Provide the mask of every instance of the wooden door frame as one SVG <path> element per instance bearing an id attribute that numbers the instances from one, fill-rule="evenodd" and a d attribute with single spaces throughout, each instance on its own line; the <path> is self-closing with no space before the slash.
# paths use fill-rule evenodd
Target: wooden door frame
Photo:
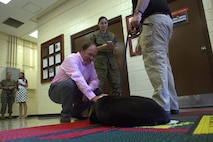
<path id="1" fill-rule="evenodd" d="M 97 31 L 99 29 L 98 25 L 94 25 L 96 26 L 93 26 L 87 29 L 75 34 L 70 36 L 71 40 L 71 49 L 73 54 L 73 50 L 75 53 L 75 47 L 74 43 L 75 39 L 76 39 L 83 36 L 95 31 Z M 111 18 L 108 22 L 109 26 L 113 24 L 121 21 L 122 20 L 121 16 L 117 16 L 119 17 L 116 17 L 112 19 Z"/>

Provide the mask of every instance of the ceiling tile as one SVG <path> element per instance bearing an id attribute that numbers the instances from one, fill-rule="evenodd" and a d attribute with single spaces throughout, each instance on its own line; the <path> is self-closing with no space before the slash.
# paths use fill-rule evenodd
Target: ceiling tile
<path id="1" fill-rule="evenodd" d="M 34 14 L 41 10 L 42 8 L 30 2 L 26 4 L 23 8 L 23 9 L 28 11 L 29 12 L 33 13 Z"/>

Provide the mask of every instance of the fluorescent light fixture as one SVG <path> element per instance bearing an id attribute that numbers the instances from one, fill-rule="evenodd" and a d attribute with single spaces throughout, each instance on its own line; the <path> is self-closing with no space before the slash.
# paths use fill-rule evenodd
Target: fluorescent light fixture
<path id="1" fill-rule="evenodd" d="M 38 30 L 36 30 L 30 34 L 28 35 L 35 38 L 38 38 Z"/>
<path id="2" fill-rule="evenodd" d="M 1 3 L 7 4 L 12 0 L 0 0 Z"/>

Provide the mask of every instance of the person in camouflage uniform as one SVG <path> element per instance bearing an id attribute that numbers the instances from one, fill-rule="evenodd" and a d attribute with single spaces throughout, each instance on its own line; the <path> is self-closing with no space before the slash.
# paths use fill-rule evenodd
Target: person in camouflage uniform
<path id="1" fill-rule="evenodd" d="M 11 79 L 11 75 L 13 75 L 9 72 L 7 72 L 6 75 L 6 79 L 1 81 L 0 84 L 0 89 L 2 89 L 1 98 L 2 107 L 1 108 L 1 115 L 2 113 L 1 119 L 5 119 L 4 115 L 6 112 L 7 104 L 8 106 L 9 119 L 10 118 L 12 118 L 11 113 L 12 115 L 12 108 L 14 101 L 14 90 L 16 87 L 16 83 L 15 81 Z"/>
<path id="2" fill-rule="evenodd" d="M 108 27 L 108 22 L 107 18 L 102 16 L 103 17 L 100 17 L 98 21 L 99 31 L 93 33 L 91 37 L 91 41 L 95 43 L 97 47 L 98 51 L 98 52 L 95 58 L 94 63 L 99 80 L 99 86 L 102 90 L 103 88 L 103 86 L 106 79 L 108 79 L 110 85 L 112 89 L 112 95 L 120 95 L 121 90 L 120 89 L 120 75 L 119 70 L 116 59 L 115 58 L 113 52 L 117 52 L 115 51 L 117 50 L 119 45 L 117 40 L 115 36 L 112 32 L 107 31 Z"/>

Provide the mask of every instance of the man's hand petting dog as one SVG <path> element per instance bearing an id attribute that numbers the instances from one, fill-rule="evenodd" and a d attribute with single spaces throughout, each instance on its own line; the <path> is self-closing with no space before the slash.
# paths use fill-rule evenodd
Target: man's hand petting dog
<path id="1" fill-rule="evenodd" d="M 97 100 L 105 96 L 108 96 L 108 94 L 102 94 L 98 96 L 95 96 L 92 100 L 93 102 L 97 102 Z"/>

